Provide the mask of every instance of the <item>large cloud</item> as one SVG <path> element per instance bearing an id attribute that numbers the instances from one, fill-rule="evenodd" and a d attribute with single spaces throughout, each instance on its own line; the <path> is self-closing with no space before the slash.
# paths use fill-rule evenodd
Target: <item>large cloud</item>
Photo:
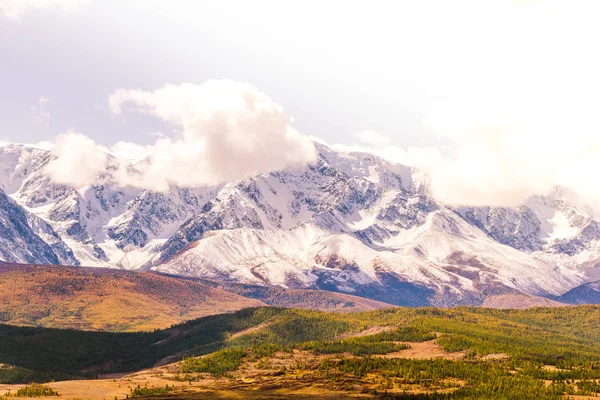
<path id="1" fill-rule="evenodd" d="M 291 125 L 291 120 L 283 111 L 282 107 L 251 85 L 227 80 L 212 80 L 200 85 L 187 84 L 169 85 L 154 91 L 130 90 L 123 89 L 115 91 L 109 98 L 109 108 L 115 114 L 121 114 L 129 109 L 154 116 L 172 125 L 179 133 L 174 137 L 161 137 L 150 147 L 121 141 L 110 149 L 119 161 L 115 176 L 119 183 L 153 190 L 167 190 L 171 184 L 189 187 L 215 184 L 244 178 L 253 174 L 279 170 L 292 166 L 299 166 L 316 161 L 316 150 L 310 139 L 296 131 Z M 74 158 L 61 149 L 63 145 L 55 152 L 59 159 L 55 162 L 67 171 L 77 166 L 69 164 Z M 135 164 L 135 174 L 125 160 L 139 161 L 146 153 L 148 158 Z M 78 176 L 72 183 L 81 184 L 83 180 Z M 66 173 L 59 178 L 63 183 L 67 180 Z M 79 137 L 71 136 L 74 140 L 81 141 Z M 57 168 L 52 168 L 55 178 Z"/>
<path id="2" fill-rule="evenodd" d="M 465 29 L 462 43 L 439 72 L 444 83 L 438 101 L 426 112 L 425 124 L 448 144 L 448 151 L 413 151 L 413 162 L 430 171 L 432 192 L 439 198 L 450 203 L 514 205 L 534 194 L 545 194 L 554 185 L 566 186 L 592 201 L 600 199 L 600 183 L 596 175 L 600 168 L 600 96 L 600 57 L 593 50 L 598 25 L 594 20 L 599 6 L 594 2 L 539 1 L 528 5 L 508 7 L 502 17 L 494 15 L 481 26 L 482 36 Z"/>
<path id="3" fill-rule="evenodd" d="M 461 88 L 456 87 L 452 95 L 433 107 L 425 121 L 428 126 L 449 144 L 449 151 L 435 155 L 430 150 L 427 159 L 419 160 L 418 151 L 413 153 L 413 162 L 430 172 L 432 189 L 435 195 L 450 203 L 514 205 L 535 194 L 545 194 L 555 185 L 566 186 L 591 201 L 600 199 L 600 183 L 596 175 L 600 168 L 600 118 L 598 118 L 600 82 L 597 74 L 585 74 L 583 70 L 589 68 L 587 63 L 582 68 L 582 76 L 572 76 L 568 83 L 555 80 L 561 76 L 559 70 L 546 74 L 557 66 L 539 67 L 540 75 L 547 75 L 536 82 L 529 81 L 530 74 L 506 76 L 500 74 L 496 80 L 490 79 L 489 84 L 477 86 L 477 80 L 463 79 Z"/>
<path id="4" fill-rule="evenodd" d="M 589 1 L 562 2 L 549 0 L 533 2 L 443 2 L 450 12 L 439 12 L 431 16 L 438 24 L 427 36 L 431 41 L 415 40 L 415 45 L 426 57 L 418 61 L 425 72 L 432 65 L 431 103 L 419 108 L 419 114 L 424 115 L 424 125 L 439 138 L 435 148 L 398 148 L 376 136 L 369 144 L 363 138 L 357 146 L 366 147 L 389 159 L 417 166 L 428 173 L 431 191 L 439 200 L 454 204 L 489 205 L 515 205 L 535 194 L 545 194 L 555 185 L 566 186 L 591 201 L 600 200 L 600 182 L 597 175 L 600 170 L 600 54 L 594 50 L 598 31 L 597 17 L 600 3 Z M 411 94 L 411 102 L 416 103 L 418 96 Z"/>
<path id="5" fill-rule="evenodd" d="M 363 137 L 370 132 L 358 134 L 356 145 L 333 145 L 341 151 L 360 151 L 374 153 L 389 161 L 403 164 L 418 168 L 432 196 L 447 204 L 483 206 L 517 206 L 531 196 L 547 194 L 555 185 L 568 188 L 590 203 L 598 203 L 600 198 L 600 183 L 598 179 L 600 168 L 600 133 L 600 125 L 588 119 L 586 127 L 570 130 L 560 125 L 557 117 L 549 113 L 543 123 L 539 122 L 544 128 L 491 120 L 463 125 L 456 129 L 448 130 L 451 126 L 458 127 L 456 119 L 460 112 L 448 104 L 444 114 L 432 114 L 428 119 L 429 124 L 438 124 L 440 134 L 445 135 L 448 142 L 446 151 L 442 151 L 438 148 L 422 147 L 410 147 L 405 150 L 391 144 L 378 134 L 373 134 L 372 138 Z M 450 115 L 454 122 L 444 120 Z M 474 118 L 472 113 L 467 119 Z"/>

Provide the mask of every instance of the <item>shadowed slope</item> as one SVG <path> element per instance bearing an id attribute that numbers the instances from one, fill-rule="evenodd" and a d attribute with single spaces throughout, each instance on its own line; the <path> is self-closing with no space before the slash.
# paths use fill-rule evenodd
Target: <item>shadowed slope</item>
<path id="1" fill-rule="evenodd" d="M 600 281 L 594 281 L 581 285 L 570 290 L 558 298 L 559 301 L 570 304 L 600 304 Z"/>

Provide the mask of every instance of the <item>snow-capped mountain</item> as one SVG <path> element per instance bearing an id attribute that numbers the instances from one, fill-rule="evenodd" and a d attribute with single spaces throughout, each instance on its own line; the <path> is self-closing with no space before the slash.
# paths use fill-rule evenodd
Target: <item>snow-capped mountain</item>
<path id="1" fill-rule="evenodd" d="M 564 188 L 557 188 L 545 196 L 534 196 L 517 208 L 479 207 L 449 207 L 430 198 L 418 172 L 367 153 L 341 153 L 316 143 L 320 155 L 316 165 L 270 173 L 214 187 L 191 189 L 173 187 L 169 192 L 159 193 L 115 185 L 109 167 L 94 185 L 77 189 L 54 183 L 43 170 L 53 155 L 46 151 L 21 145 L 8 145 L 0 148 L 0 224 L 0 258 L 6 261 L 74 264 L 132 269 L 139 268 L 225 281 L 299 288 L 318 288 L 344 292 L 399 304 L 417 305 L 481 304 L 486 297 L 510 292 L 555 298 L 577 286 L 600 279 L 600 214 L 596 208 L 582 203 Z"/>

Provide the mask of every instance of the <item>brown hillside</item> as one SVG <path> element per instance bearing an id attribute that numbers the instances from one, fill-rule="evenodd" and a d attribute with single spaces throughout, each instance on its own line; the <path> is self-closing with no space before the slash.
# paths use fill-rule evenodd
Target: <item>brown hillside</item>
<path id="1" fill-rule="evenodd" d="M 265 305 L 259 300 L 251 299 L 197 282 L 145 272 L 133 272 L 112 269 L 8 264 L 0 262 L 0 323 L 89 330 L 130 331 L 150 330 L 213 314 L 231 312 L 242 308 Z"/>

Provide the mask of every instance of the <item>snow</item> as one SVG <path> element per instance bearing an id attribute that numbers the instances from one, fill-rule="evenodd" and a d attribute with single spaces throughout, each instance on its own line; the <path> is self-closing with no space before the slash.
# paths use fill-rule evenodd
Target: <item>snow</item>
<path id="1" fill-rule="evenodd" d="M 557 211 L 553 217 L 553 218 L 548 221 L 552 225 L 552 229 L 547 239 L 548 242 L 552 242 L 556 240 L 561 239 L 571 238 L 578 234 L 580 230 L 577 227 L 571 226 L 570 222 L 568 218 L 564 212 Z"/>
<path id="2" fill-rule="evenodd" d="M 384 208 L 389 205 L 400 192 L 399 190 L 389 190 L 382 195 L 377 205 L 371 208 L 357 211 L 354 216 L 353 214 L 347 225 L 351 230 L 362 230 L 372 226 L 377 221 L 378 213 Z"/>
<path id="3" fill-rule="evenodd" d="M 133 269 L 140 268 L 213 279 L 289 287 L 314 287 L 324 275 L 342 291 L 351 292 L 364 285 L 377 284 L 382 273 L 392 274 L 402 281 L 423 285 L 438 292 L 475 293 L 486 285 L 493 287 L 500 285 L 534 295 L 557 295 L 600 275 L 595 265 L 600 258 L 600 241 L 592 237 L 580 252 L 570 256 L 556 251 L 552 246 L 559 241 L 580 238 L 585 227 L 600 216 L 599 207 L 584 202 L 564 188 L 556 188 L 546 196 L 534 196 L 524 204 L 532 216 L 527 218 L 517 209 L 475 208 L 472 215 L 490 229 L 499 229 L 508 241 L 495 239 L 475 223 L 459 216 L 458 212 L 423 196 L 426 180 L 420 172 L 404 166 L 390 163 L 368 153 L 339 153 L 319 144 L 322 161 L 316 166 L 260 175 L 216 187 L 193 189 L 174 188 L 170 192 L 161 194 L 114 186 L 110 182 L 74 189 L 52 185 L 42 170 L 50 155 L 46 151 L 22 146 L 0 146 L 0 187 L 25 209 L 48 223 L 71 250 L 81 265 Z M 542 243 L 535 251 L 511 247 L 510 238 L 528 234 Z M 169 248 L 175 250 L 165 264 L 157 263 Z M 185 241 L 180 248 L 171 247 L 174 236 Z M 74 223 L 83 228 L 73 234 Z"/>

